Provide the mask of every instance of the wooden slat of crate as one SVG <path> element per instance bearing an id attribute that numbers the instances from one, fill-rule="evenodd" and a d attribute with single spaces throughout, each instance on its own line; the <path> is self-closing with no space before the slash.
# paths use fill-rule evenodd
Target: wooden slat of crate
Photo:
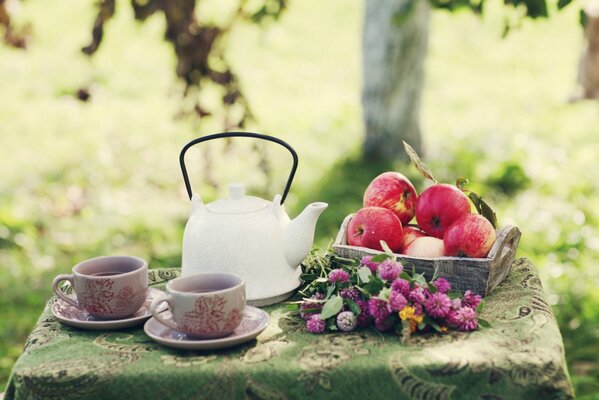
<path id="1" fill-rule="evenodd" d="M 413 267 L 418 273 L 422 273 L 430 280 L 436 270 L 438 270 L 438 276 L 443 277 L 449 281 L 454 289 L 462 291 L 468 290 L 484 296 L 490 294 L 493 290 L 508 274 L 514 260 L 521 233 L 517 227 L 509 225 L 499 230 L 495 242 L 486 258 L 441 257 L 433 258 L 412 257 L 400 254 L 395 254 L 397 260 L 410 272 Z M 353 215 L 353 213 L 345 218 L 332 248 L 341 256 L 352 259 L 360 259 L 366 255 L 376 255 L 382 252 L 362 247 L 347 245 L 347 226 Z"/>

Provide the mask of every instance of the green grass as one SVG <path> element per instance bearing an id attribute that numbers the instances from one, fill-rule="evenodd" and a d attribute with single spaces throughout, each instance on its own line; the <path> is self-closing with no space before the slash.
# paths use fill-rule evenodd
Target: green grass
<path id="1" fill-rule="evenodd" d="M 91 60 L 78 51 L 87 42 L 94 15 L 90 3 L 71 0 L 24 1 L 17 20 L 33 22 L 32 46 L 25 52 L 0 46 L 0 178 L 0 382 L 5 382 L 29 332 L 51 292 L 50 283 L 54 274 L 68 271 L 77 260 L 100 254 L 131 253 L 147 258 L 154 267 L 179 264 L 181 237 L 188 206 L 178 168 L 178 150 L 190 139 L 219 129 L 218 121 L 198 122 L 174 117 L 179 110 L 181 86 L 173 75 L 175 61 L 170 47 L 162 40 L 164 23 L 157 15 L 144 24 L 134 23 L 127 1 L 119 1 L 117 17 L 107 25 L 104 44 Z M 502 41 L 499 10 L 493 8 L 483 21 L 465 13 L 433 12 L 422 116 L 427 161 L 439 179 L 450 182 L 463 175 L 496 207 L 501 224 L 516 224 L 523 232 L 519 255 L 530 257 L 538 266 L 565 339 L 567 361 L 579 398 L 596 398 L 599 387 L 599 271 L 594 264 L 599 255 L 599 187 L 595 178 L 599 173 L 599 106 L 592 102 L 569 105 L 565 101 L 573 89 L 581 37 L 575 8 L 546 21 L 528 21 Z M 323 246 L 335 235 L 343 216 L 359 208 L 363 189 L 374 175 L 392 167 L 414 178 L 419 190 L 424 184 L 409 165 L 366 164 L 358 155 L 362 133 L 360 99 L 360 56 L 361 2 L 294 0 L 281 22 L 263 30 L 244 25 L 233 30 L 228 57 L 238 73 L 257 119 L 252 130 L 274 134 L 290 142 L 300 154 L 300 167 L 287 204 L 293 216 L 309 201 L 323 200 L 331 203 L 318 224 L 317 243 Z M 213 172 L 218 182 L 247 181 L 254 192 L 272 197 L 283 186 L 289 162 L 284 152 L 268 151 L 273 173 L 270 179 L 257 172 L 258 161 L 242 143 L 221 158 L 218 144 L 210 145 L 214 158 Z M 203 165 L 197 152 L 189 157 L 194 187 L 208 200 L 223 193 L 204 184 Z M 72 95 L 82 85 L 91 88 L 92 100 L 83 104 Z"/>

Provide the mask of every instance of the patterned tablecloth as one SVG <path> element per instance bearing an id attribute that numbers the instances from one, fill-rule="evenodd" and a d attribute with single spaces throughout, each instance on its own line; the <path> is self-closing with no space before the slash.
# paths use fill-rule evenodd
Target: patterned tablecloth
<path id="1" fill-rule="evenodd" d="M 565 362 L 562 338 L 534 266 L 524 259 L 515 260 L 510 276 L 489 296 L 482 317 L 492 324 L 492 328 L 466 333 L 416 335 L 408 345 L 402 345 L 396 336 L 369 331 L 340 334 L 311 335 L 297 321 L 287 318 L 281 305 L 267 308 L 272 322 L 257 339 L 235 348 L 208 352 L 179 351 L 163 347 L 149 339 L 140 328 L 115 331 L 87 331 L 61 325 L 46 308 L 28 339 L 24 352 L 15 365 L 7 388 L 6 399 L 288 399 L 309 398 L 338 399 L 403 398 L 426 399 L 565 399 L 574 397 Z M 179 273 L 178 269 L 155 269 L 150 271 L 151 284 L 159 287 Z"/>

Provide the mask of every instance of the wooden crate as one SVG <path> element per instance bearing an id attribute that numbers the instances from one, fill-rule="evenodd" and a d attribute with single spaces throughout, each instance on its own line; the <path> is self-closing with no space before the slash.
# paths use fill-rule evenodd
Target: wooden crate
<path id="1" fill-rule="evenodd" d="M 427 279 L 431 279 L 434 271 L 438 269 L 438 276 L 446 279 L 452 284 L 452 288 L 461 291 L 471 290 L 473 292 L 484 296 L 490 294 L 499 283 L 509 274 L 516 252 L 521 235 L 520 231 L 517 227 L 509 225 L 498 230 L 496 240 L 486 258 L 441 257 L 433 258 L 412 257 L 396 253 L 396 259 L 410 272 L 414 266 L 416 272 L 424 274 Z M 380 254 L 382 252 L 363 247 L 351 246 L 347 245 L 347 226 L 353 215 L 353 213 L 344 219 L 339 232 L 333 245 L 333 249 L 342 257 L 353 259 L 360 259 L 364 256 Z"/>

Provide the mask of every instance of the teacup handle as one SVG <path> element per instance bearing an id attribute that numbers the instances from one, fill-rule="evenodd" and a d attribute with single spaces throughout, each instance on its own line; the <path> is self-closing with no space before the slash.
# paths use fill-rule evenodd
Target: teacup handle
<path id="1" fill-rule="evenodd" d="M 69 281 L 72 287 L 74 288 L 74 274 L 60 274 L 54 278 L 52 285 L 53 290 L 58 297 L 67 303 L 77 308 L 81 308 L 80 307 L 77 301 L 67 296 L 61 291 L 59 287 L 59 283 L 63 281 Z"/>
<path id="2" fill-rule="evenodd" d="M 172 320 L 166 319 L 163 317 L 162 313 L 157 312 L 158 307 L 165 301 L 170 307 L 171 295 L 167 295 L 166 296 L 154 300 L 151 305 L 150 310 L 152 315 L 157 321 L 166 326 L 174 330 L 180 330 Z"/>

